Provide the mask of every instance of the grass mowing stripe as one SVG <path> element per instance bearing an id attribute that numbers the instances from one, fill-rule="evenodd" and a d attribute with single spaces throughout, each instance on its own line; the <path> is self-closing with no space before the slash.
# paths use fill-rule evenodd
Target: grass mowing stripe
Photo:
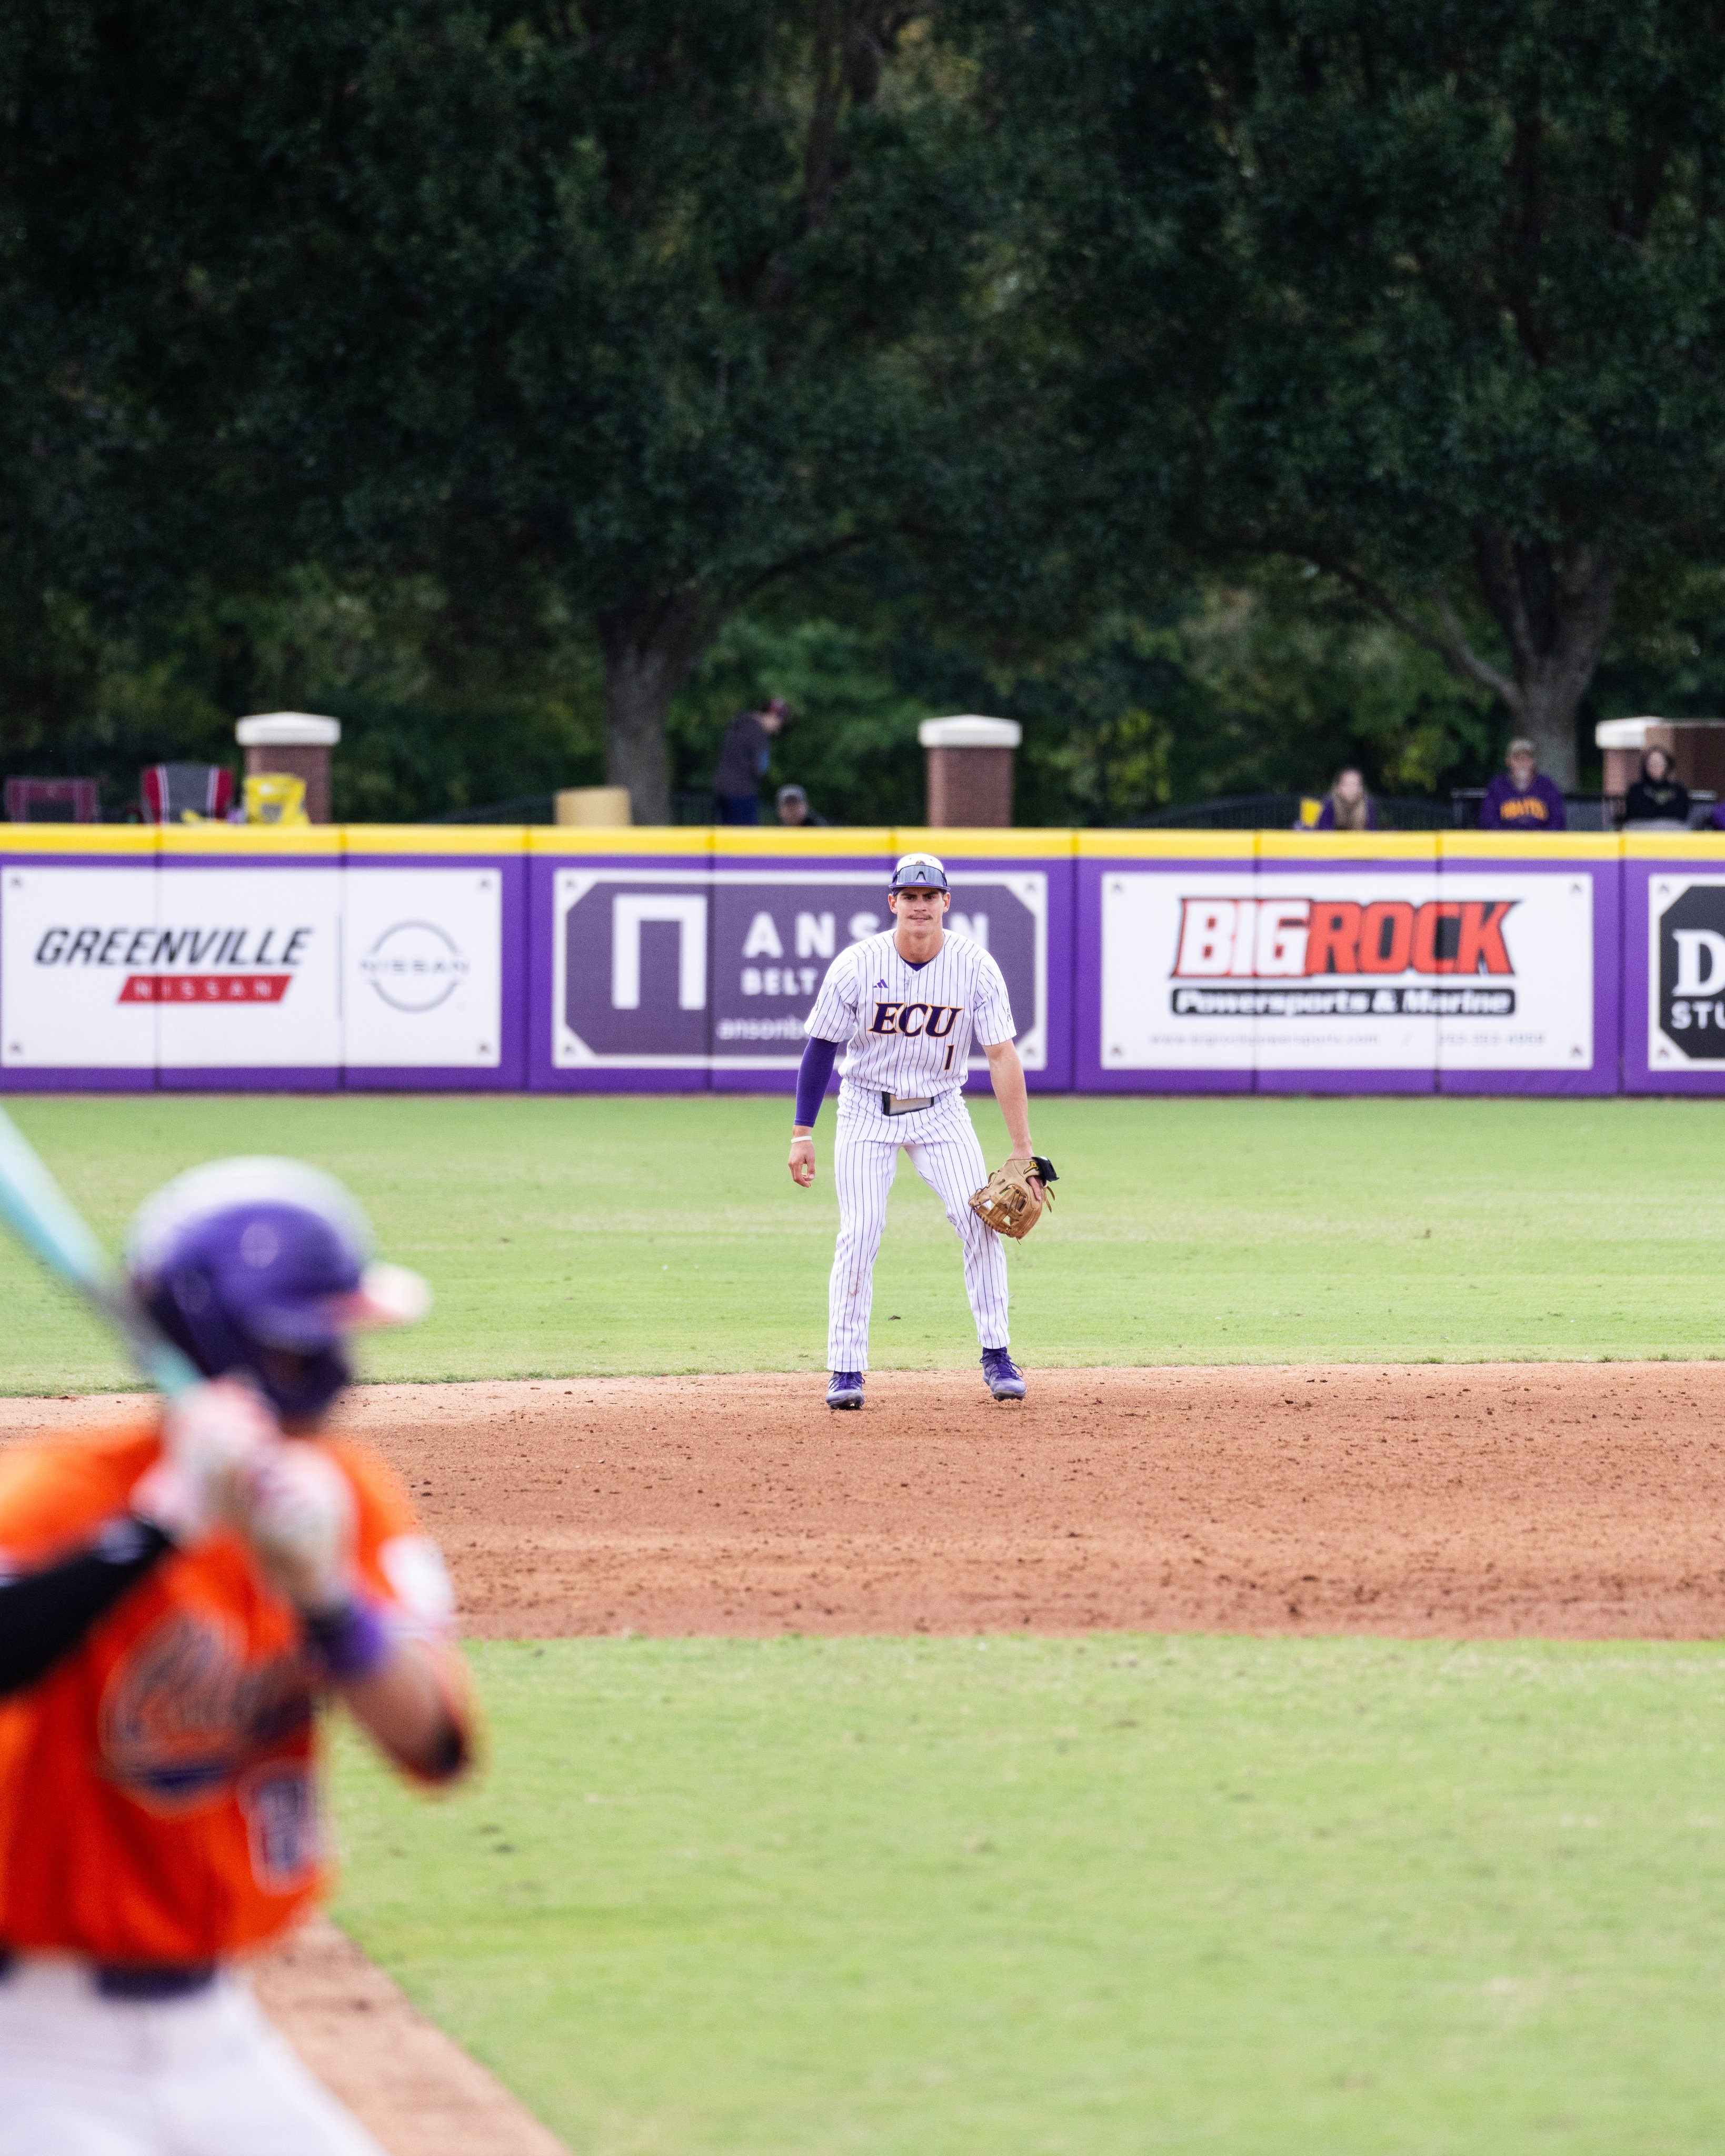
<path id="1" fill-rule="evenodd" d="M 1014 1342 L 1029 1365 L 1714 1355 L 1721 1348 L 1713 1256 L 1725 1235 L 1725 1180 L 1715 1170 L 1722 1111 L 1706 1101 L 1053 1099 L 1034 1103 L 1034 1133 L 1061 1169 L 1058 1208 L 1011 1255 Z M 822 1368 L 834 1227 L 829 1111 L 819 1131 L 821 1183 L 800 1194 L 784 1173 L 788 1103 L 752 1097 L 142 1096 L 18 1098 L 16 1116 L 95 1224 L 112 1240 L 137 1200 L 177 1169 L 220 1153 L 270 1148 L 308 1158 L 347 1178 L 369 1206 L 388 1253 L 428 1272 L 440 1300 L 427 1325 L 367 1348 L 372 1375 L 416 1378 Z M 872 1358 L 877 1368 L 963 1367 L 976 1359 L 956 1248 L 936 1204 L 906 1165 L 901 1168 L 876 1284 Z M 88 1389 L 122 1381 L 125 1368 L 94 1322 L 0 1238 L 0 1391 Z M 973 1109 L 991 1158 L 1003 1150 L 997 1111 L 985 1096 Z"/>
<path id="2" fill-rule="evenodd" d="M 444 1804 L 420 1803 L 344 1742 L 339 1814 L 351 1870 L 338 1914 L 419 2002 L 499 2071 L 581 2156 L 1042 2156 L 1050 2151 L 1217 2151 L 1217 2156 L 1451 2156 L 1712 2152 L 1725 2136 L 1717 2031 L 1725 2002 L 1725 1658 L 1716 1647 L 1092 1636 L 1086 1640 L 580 1640 L 476 1647 L 495 1757 L 483 1784 Z"/>

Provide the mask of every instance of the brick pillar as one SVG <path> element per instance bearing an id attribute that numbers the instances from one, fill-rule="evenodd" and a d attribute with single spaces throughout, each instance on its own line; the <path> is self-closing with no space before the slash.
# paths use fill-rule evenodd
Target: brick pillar
<path id="1" fill-rule="evenodd" d="M 919 727 L 919 740 L 927 754 L 927 826 L 932 828 L 1009 828 L 1013 823 L 1014 755 L 1021 740 L 1021 726 L 1013 721 L 972 715 L 927 721 Z"/>
<path id="2" fill-rule="evenodd" d="M 245 752 L 245 774 L 283 773 L 299 778 L 305 783 L 306 815 L 312 824 L 326 824 L 331 820 L 331 752 L 341 737 L 338 720 L 292 711 L 247 716 L 236 723 L 236 739 Z"/>

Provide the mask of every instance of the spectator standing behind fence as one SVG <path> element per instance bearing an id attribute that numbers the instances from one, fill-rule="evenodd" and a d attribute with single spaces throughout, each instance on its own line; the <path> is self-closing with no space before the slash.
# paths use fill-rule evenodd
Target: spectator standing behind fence
<path id="1" fill-rule="evenodd" d="M 1664 747 L 1655 745 L 1642 756 L 1640 778 L 1629 788 L 1625 798 L 1625 824 L 1676 824 L 1686 827 L 1691 812 L 1690 797 L 1686 788 L 1676 778 L 1674 759 Z"/>
<path id="2" fill-rule="evenodd" d="M 1485 791 L 1480 814 L 1480 829 L 1562 832 L 1568 827 L 1563 796 L 1555 783 L 1538 771 L 1536 750 L 1531 740 L 1518 738 L 1510 742 L 1506 756 L 1507 772 L 1491 781 Z"/>
<path id="3" fill-rule="evenodd" d="M 759 787 L 768 769 L 772 739 L 783 730 L 791 714 L 783 699 L 774 697 L 762 709 L 740 711 L 730 721 L 711 786 L 717 801 L 720 823 L 729 824 L 752 824 L 759 822 Z"/>
<path id="4" fill-rule="evenodd" d="M 1315 827 L 1318 830 L 1371 831 L 1378 828 L 1375 806 L 1366 789 L 1362 774 L 1357 768 L 1347 767 L 1339 773 L 1322 807 Z"/>
<path id="5" fill-rule="evenodd" d="M 829 820 L 813 811 L 805 791 L 799 784 L 787 784 L 778 789 L 775 805 L 778 824 L 788 828 L 824 827 Z"/>

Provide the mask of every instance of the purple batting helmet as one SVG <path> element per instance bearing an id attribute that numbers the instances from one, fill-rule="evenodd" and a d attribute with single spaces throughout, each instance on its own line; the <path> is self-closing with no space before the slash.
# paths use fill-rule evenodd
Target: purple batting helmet
<path id="1" fill-rule="evenodd" d="M 212 1163 L 184 1173 L 147 1200 L 133 1220 L 125 1260 L 136 1293 L 155 1321 L 207 1377 L 245 1372 L 285 1417 L 313 1419 L 323 1413 L 351 1378 L 347 1336 L 361 1327 L 411 1322 L 429 1306 L 426 1284 L 403 1269 L 371 1261 L 371 1231 L 356 1202 L 335 1179 L 300 1163 L 267 1158 L 244 1158 Z"/>

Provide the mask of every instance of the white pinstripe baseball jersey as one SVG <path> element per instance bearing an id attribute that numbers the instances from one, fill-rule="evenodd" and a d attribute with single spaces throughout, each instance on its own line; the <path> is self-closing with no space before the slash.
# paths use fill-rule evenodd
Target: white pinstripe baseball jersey
<path id="1" fill-rule="evenodd" d="M 804 1028 L 809 1036 L 845 1045 L 845 1076 L 851 1083 L 902 1096 L 938 1096 L 963 1086 L 973 1036 L 985 1047 L 1012 1040 L 1016 1031 L 1004 979 L 993 957 L 972 937 L 947 931 L 935 957 L 916 967 L 900 956 L 891 931 L 865 938 L 833 960 Z"/>

